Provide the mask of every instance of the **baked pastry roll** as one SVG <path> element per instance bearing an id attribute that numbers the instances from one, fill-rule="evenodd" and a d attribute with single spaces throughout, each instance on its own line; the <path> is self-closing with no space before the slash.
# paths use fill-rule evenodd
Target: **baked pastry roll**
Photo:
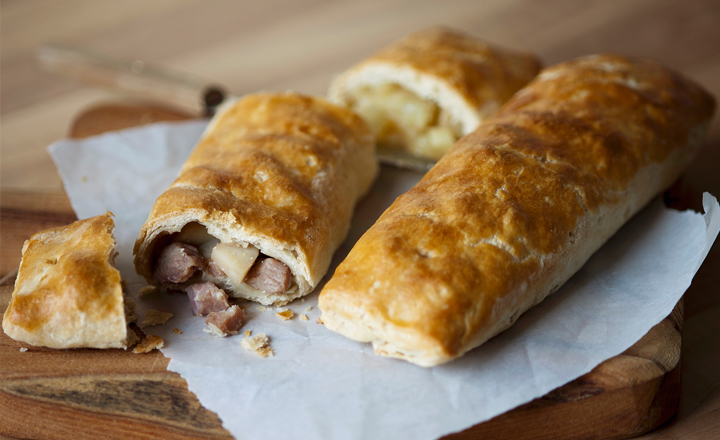
<path id="1" fill-rule="evenodd" d="M 530 54 L 501 49 L 487 44 L 459 31 L 442 28 L 431 28 L 410 35 L 385 48 L 337 77 L 330 86 L 328 96 L 330 100 L 349 106 L 367 120 L 375 133 L 380 148 L 400 151 L 431 161 L 439 159 L 460 137 L 474 131 L 481 121 L 490 116 L 519 89 L 534 77 L 541 67 L 539 60 Z"/>
<path id="2" fill-rule="evenodd" d="M 372 342 L 377 354 L 404 359 L 422 366 L 435 366 L 462 355 L 513 324 L 520 315 L 562 286 L 619 227 L 680 176 L 698 150 L 716 103 L 700 86 L 653 61 L 598 54 L 549 67 L 473 133 L 461 139 L 412 190 L 399 197 L 378 221 L 363 235 L 319 295 L 322 320 L 328 328 L 358 341 Z"/>
<path id="3" fill-rule="evenodd" d="M 136 271 L 151 283 L 165 288 L 185 290 L 198 282 L 213 282 L 231 296 L 249 299 L 265 304 L 281 305 L 311 292 L 326 272 L 334 252 L 346 236 L 355 204 L 370 187 L 378 172 L 372 133 L 366 123 L 350 110 L 330 103 L 323 99 L 292 93 L 261 93 L 250 95 L 224 106 L 213 119 L 181 170 L 177 179 L 156 201 L 148 218 L 139 235 L 134 248 Z"/>
<path id="4" fill-rule="evenodd" d="M 59 227 L 36 233 L 24 244 L 21 261 L 12 297 L 3 319 L 3 329 L 10 338 L 34 345 L 55 348 L 91 347 L 96 348 L 125 348 L 128 335 L 125 305 L 119 271 L 114 268 L 115 244 L 112 234 L 114 224 L 110 212 L 103 215 L 75 222 L 68 226 Z"/>

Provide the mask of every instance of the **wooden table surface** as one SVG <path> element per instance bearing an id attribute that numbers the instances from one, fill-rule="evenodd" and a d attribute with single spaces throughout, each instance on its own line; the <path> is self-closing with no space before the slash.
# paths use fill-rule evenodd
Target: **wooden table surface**
<path id="1" fill-rule="evenodd" d="M 83 0 L 0 0 L 0 184 L 4 188 L 59 192 L 62 186 L 45 147 L 66 135 L 74 117 L 87 107 L 104 102 L 133 99 L 109 90 L 99 90 L 40 71 L 34 59 L 37 46 L 47 42 L 65 42 L 123 58 L 141 58 L 213 80 L 235 93 L 291 89 L 323 95 L 333 75 L 399 37 L 423 27 L 440 24 L 459 28 L 504 46 L 535 51 L 547 65 L 594 52 L 616 52 L 655 58 L 691 76 L 720 98 L 720 0 L 544 0 L 528 1 L 506 0 L 389 1 L 268 0 L 264 1 L 139 0 L 111 1 Z M 716 245 L 701 272 L 703 285 L 694 284 L 686 294 L 682 368 L 683 384 L 679 416 L 669 425 L 640 438 L 656 439 L 687 438 L 720 438 L 720 288 L 720 253 Z M 720 196 L 720 119 L 715 116 L 705 149 L 686 177 L 693 188 L 702 188 Z"/>

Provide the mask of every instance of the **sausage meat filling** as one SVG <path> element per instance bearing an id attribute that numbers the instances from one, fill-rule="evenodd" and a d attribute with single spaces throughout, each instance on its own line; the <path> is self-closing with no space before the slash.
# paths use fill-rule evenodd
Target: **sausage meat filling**
<path id="1" fill-rule="evenodd" d="M 288 291 L 293 285 L 293 274 L 287 265 L 276 259 L 265 255 L 252 245 L 235 246 L 221 242 L 209 234 L 204 226 L 197 223 L 190 223 L 183 228 L 181 232 L 172 235 L 168 243 L 157 253 L 153 274 L 154 279 L 163 284 L 173 284 L 187 293 L 193 315 L 208 315 L 206 321 L 211 333 L 217 336 L 225 336 L 236 333 L 241 326 L 245 314 L 243 310 L 229 304 L 227 294 L 223 287 L 242 292 L 273 294 L 280 294 Z"/>

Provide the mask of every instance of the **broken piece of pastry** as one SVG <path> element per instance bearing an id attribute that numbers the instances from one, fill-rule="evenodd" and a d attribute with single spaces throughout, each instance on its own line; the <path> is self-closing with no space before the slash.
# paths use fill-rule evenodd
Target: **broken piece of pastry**
<path id="1" fill-rule="evenodd" d="M 533 78 L 541 67 L 539 60 L 530 54 L 512 51 L 492 46 L 462 32 L 444 28 L 431 28 L 410 35 L 387 47 L 338 76 L 331 85 L 327 94 L 330 100 L 350 107 L 366 119 L 376 135 L 379 148 L 392 151 L 400 151 L 435 162 L 461 137 L 473 131 L 481 121 L 490 116 L 518 90 Z"/>
<path id="2" fill-rule="evenodd" d="M 111 212 L 106 214 L 74 222 L 67 226 L 59 227 L 36 233 L 24 244 L 21 262 L 11 300 L 3 320 L 3 330 L 13 339 L 35 345 L 53 348 L 74 348 L 81 347 L 104 348 L 127 348 L 128 331 L 126 314 L 131 315 L 132 311 L 124 302 L 120 272 L 114 267 L 115 243 L 112 233 L 114 226 Z"/>
<path id="3" fill-rule="evenodd" d="M 274 356 L 274 349 L 270 345 L 270 341 L 266 334 L 260 333 L 254 336 L 246 335 L 246 337 L 241 341 L 241 345 L 249 351 L 253 352 L 259 356 L 264 358 Z"/>
<path id="4" fill-rule="evenodd" d="M 220 336 L 236 333 L 245 314 L 241 308 L 229 306 L 228 296 L 256 301 L 265 305 L 281 305 L 311 292 L 328 269 L 333 254 L 346 236 L 355 204 L 369 189 L 378 171 L 372 134 L 366 123 L 349 109 L 332 104 L 323 99 L 288 92 L 251 94 L 224 106 L 211 122 L 174 182 L 157 200 L 136 242 L 134 251 L 136 271 L 149 282 L 162 288 L 187 291 L 194 314 L 205 315 L 212 334 Z"/>
<path id="5" fill-rule="evenodd" d="M 160 336 L 151 334 L 147 336 L 133 349 L 133 353 L 138 354 L 143 354 L 148 353 L 154 350 L 163 348 L 164 344 L 163 340 Z"/>
<path id="6" fill-rule="evenodd" d="M 474 132 L 460 140 L 413 189 L 398 198 L 356 244 L 318 297 L 323 321 L 328 328 L 358 341 L 372 342 L 376 354 L 400 358 L 424 366 L 438 365 L 458 357 L 512 325 L 520 315 L 557 290 L 633 215 L 676 180 L 692 160 L 700 146 L 715 106 L 713 98 L 694 82 L 652 61 L 612 55 L 597 55 L 566 62 L 547 69 Z"/>

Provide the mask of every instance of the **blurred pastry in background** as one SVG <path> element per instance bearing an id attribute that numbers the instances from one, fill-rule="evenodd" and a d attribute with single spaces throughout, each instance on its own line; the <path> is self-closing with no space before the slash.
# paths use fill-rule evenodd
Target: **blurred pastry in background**
<path id="1" fill-rule="evenodd" d="M 396 151 L 435 162 L 461 137 L 475 130 L 482 120 L 490 116 L 518 90 L 535 77 L 541 67 L 540 61 L 532 54 L 497 48 L 457 30 L 437 27 L 416 32 L 390 45 L 341 74 L 332 83 L 327 94 L 330 100 L 350 107 L 366 119 L 375 133 L 380 151 Z"/>

